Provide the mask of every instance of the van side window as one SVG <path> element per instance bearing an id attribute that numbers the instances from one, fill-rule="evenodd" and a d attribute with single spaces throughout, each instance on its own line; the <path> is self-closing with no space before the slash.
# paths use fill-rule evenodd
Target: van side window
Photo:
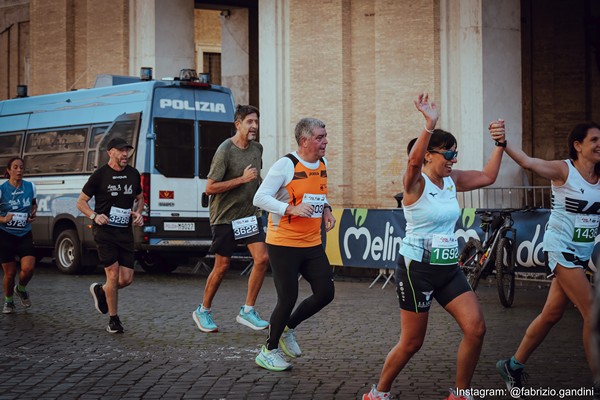
<path id="1" fill-rule="evenodd" d="M 88 151 L 86 165 L 86 172 L 92 172 L 99 167 L 95 165 L 96 153 L 99 144 L 106 132 L 108 125 L 98 126 L 92 127 L 91 131 L 89 147 L 90 150 Z"/>
<path id="2" fill-rule="evenodd" d="M 0 168 L 4 168 L 8 163 L 11 158 L 20 156 L 21 149 L 22 145 L 23 136 L 23 132 L 13 132 L 9 133 L 4 133 L 0 134 Z"/>
<path id="3" fill-rule="evenodd" d="M 88 127 L 78 127 L 80 128 L 58 129 L 28 132 L 25 140 L 24 157 L 26 169 L 25 174 L 30 175 L 58 173 L 62 174 L 77 173 L 81 173 L 84 168 L 84 162 L 85 150 L 87 141 Z"/>
<path id="4" fill-rule="evenodd" d="M 168 177 L 193 178 L 195 170 L 195 157 L 194 120 L 154 118 L 154 132 L 156 136 L 154 144 L 154 166 L 163 176 Z"/>
<path id="5" fill-rule="evenodd" d="M 209 172 L 212 159 L 218 146 L 225 140 L 233 136 L 235 128 L 232 123 L 223 123 L 217 122 L 199 121 L 199 145 L 198 149 L 199 153 L 199 175 L 200 179 L 206 179 Z"/>
<path id="6" fill-rule="evenodd" d="M 124 114 L 116 119 L 114 123 L 109 127 L 109 131 L 97 132 L 98 137 L 94 139 L 94 143 L 97 143 L 97 149 L 98 153 L 96 157 L 96 167 L 104 165 L 108 162 L 109 159 L 106 146 L 111 139 L 116 137 L 123 138 L 126 142 L 131 144 L 135 147 L 136 129 L 137 131 L 139 117 L 139 113 L 134 114 Z M 134 157 L 133 157 L 135 150 L 131 153 L 130 151 L 128 164 L 133 166 Z"/>

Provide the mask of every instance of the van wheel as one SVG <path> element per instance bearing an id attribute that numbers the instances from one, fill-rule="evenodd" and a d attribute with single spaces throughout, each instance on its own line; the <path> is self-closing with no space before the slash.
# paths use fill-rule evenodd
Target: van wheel
<path id="1" fill-rule="evenodd" d="M 138 259 L 142 268 L 148 273 L 157 274 L 167 274 L 172 272 L 178 267 L 178 263 L 176 259 L 164 257 L 164 256 L 160 254 L 147 252 L 144 252 L 139 255 Z"/>
<path id="2" fill-rule="evenodd" d="M 76 230 L 69 229 L 61 232 L 56 240 L 54 252 L 55 264 L 60 271 L 67 274 L 75 274 L 83 272 L 84 268 L 82 264 L 81 248 L 79 239 Z"/>

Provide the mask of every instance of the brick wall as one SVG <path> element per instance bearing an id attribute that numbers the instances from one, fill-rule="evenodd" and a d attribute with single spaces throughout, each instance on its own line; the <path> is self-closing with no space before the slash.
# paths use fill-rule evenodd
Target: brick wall
<path id="1" fill-rule="evenodd" d="M 333 204 L 358 207 L 394 207 L 396 202 L 393 196 L 402 190 L 401 177 L 406 160 L 406 143 L 420 132 L 422 121 L 412 102 L 418 92 L 427 91 L 434 96 L 440 91 L 436 74 L 439 70 L 437 43 L 438 34 L 433 2 L 416 2 L 409 0 L 309 0 L 295 0 L 290 3 L 290 52 L 291 112 L 293 124 L 303 116 L 312 116 L 322 119 L 327 125 L 329 140 L 327 155 L 329 162 L 329 197 Z M 290 149 L 295 148 L 290 125 Z"/>
<path id="2" fill-rule="evenodd" d="M 23 84 L 28 85 L 27 72 L 29 68 L 30 58 L 29 33 L 30 35 L 29 10 L 29 4 L 19 2 L 14 4 L 0 4 L 5 6 L 0 7 L 0 99 L 12 98 L 16 96 L 16 90 L 18 85 Z"/>
<path id="3" fill-rule="evenodd" d="M 127 75 L 129 58 L 128 1 L 120 0 L 88 1 L 62 0 L 32 0 L 30 4 L 30 13 L 31 25 L 37 27 L 31 31 L 31 69 L 30 78 L 32 95 L 89 87 L 93 85 L 97 74 L 107 73 Z"/>

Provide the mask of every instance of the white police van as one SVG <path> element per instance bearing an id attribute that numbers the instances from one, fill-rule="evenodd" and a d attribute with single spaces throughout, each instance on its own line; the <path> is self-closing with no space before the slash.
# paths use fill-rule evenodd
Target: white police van
<path id="1" fill-rule="evenodd" d="M 211 241 L 207 202 L 204 191 L 212 157 L 219 144 L 234 133 L 234 100 L 229 89 L 198 80 L 193 71 L 185 70 L 181 78 L 160 81 L 140 78 L 104 75 L 97 77 L 95 88 L 0 101 L 0 166 L 4 169 L 9 159 L 18 155 L 25 160 L 26 178 L 37 185 L 38 216 L 32 227 L 36 248 L 53 249 L 57 268 L 66 273 L 80 273 L 97 262 L 90 220 L 77 210 L 76 202 L 83 186 L 92 172 L 107 162 L 106 144 L 112 137 L 120 137 L 135 146 L 128 163 L 140 171 L 145 205 L 144 227 L 135 229 L 136 256 L 145 270 L 151 272 L 169 272 L 191 257 L 200 257 L 205 254 Z"/>

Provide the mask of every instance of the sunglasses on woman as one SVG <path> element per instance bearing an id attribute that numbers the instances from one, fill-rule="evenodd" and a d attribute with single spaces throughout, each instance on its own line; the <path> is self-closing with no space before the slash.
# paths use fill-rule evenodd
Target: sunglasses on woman
<path id="1" fill-rule="evenodd" d="M 428 152 L 432 153 L 441 154 L 444 158 L 446 160 L 450 161 L 456 158 L 458 154 L 458 151 L 449 150 L 445 151 L 428 150 Z"/>

